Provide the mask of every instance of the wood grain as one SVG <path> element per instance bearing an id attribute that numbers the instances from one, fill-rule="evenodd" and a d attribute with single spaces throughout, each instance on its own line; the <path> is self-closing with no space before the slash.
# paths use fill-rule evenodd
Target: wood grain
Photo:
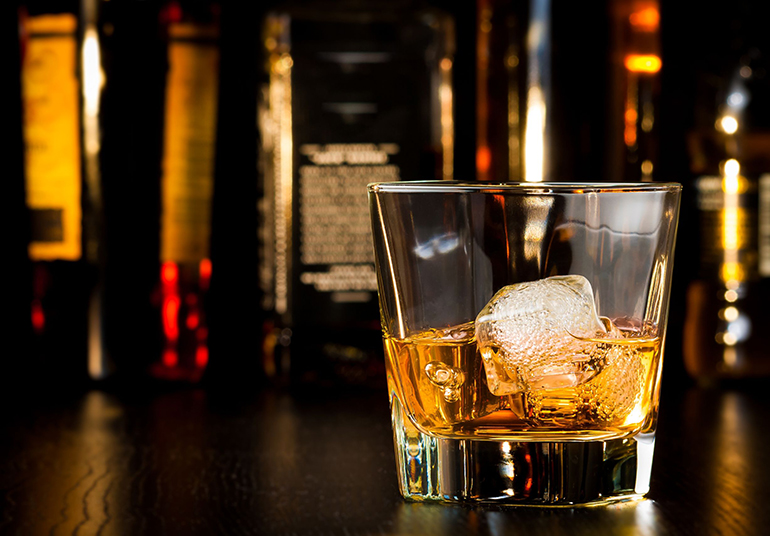
<path id="1" fill-rule="evenodd" d="M 52 398 L 23 406 L 5 407 L 0 448 L 1 533 L 29 535 L 220 534 L 313 535 L 490 534 L 757 535 L 769 533 L 770 467 L 765 457 L 770 431 L 770 404 L 765 397 L 766 385 L 740 390 L 706 391 L 691 387 L 681 394 L 669 385 L 664 392 L 650 500 L 632 504 L 585 509 L 537 509 L 404 503 L 397 492 L 386 393 L 294 395 L 267 390 L 247 397 L 201 390 L 120 394 L 91 390 L 64 399 Z"/>

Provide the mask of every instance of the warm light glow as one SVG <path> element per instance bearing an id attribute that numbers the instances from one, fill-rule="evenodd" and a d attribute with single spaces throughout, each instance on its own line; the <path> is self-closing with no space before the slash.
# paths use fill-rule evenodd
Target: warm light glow
<path id="1" fill-rule="evenodd" d="M 735 345 L 737 341 L 737 338 L 733 333 L 727 332 L 725 334 L 724 332 L 722 339 L 725 345 L 731 346 Z"/>
<path id="2" fill-rule="evenodd" d="M 84 107 L 87 116 L 97 116 L 99 108 L 101 90 L 104 82 L 104 77 L 101 69 L 100 50 L 97 31 L 95 27 L 91 26 L 85 30 L 82 52 L 83 85 Z"/>
<path id="3" fill-rule="evenodd" d="M 644 132 L 651 132 L 654 125 L 654 107 L 652 103 L 648 101 L 644 102 L 642 116 L 641 127 Z"/>
<path id="4" fill-rule="evenodd" d="M 81 50 L 82 94 L 82 110 L 83 169 L 87 196 L 92 211 L 97 214 L 102 211 L 102 186 L 100 162 L 101 139 L 100 118 L 100 109 L 101 93 L 106 80 L 101 67 L 101 52 L 96 23 L 96 10 L 98 2 L 94 0 L 87 0 L 82 3 L 84 27 L 83 42 Z M 101 329 L 95 329 L 89 337 L 89 368 L 93 377 L 97 377 L 97 363 L 103 363 L 100 335 Z M 96 248 L 93 237 L 88 240 L 87 251 L 91 256 L 95 255 Z M 99 326 L 98 316 L 94 324 Z"/>
<path id="5" fill-rule="evenodd" d="M 740 172 L 740 163 L 735 159 L 730 159 L 725 162 L 724 167 L 725 182 L 724 191 L 727 193 L 738 193 L 738 176 Z"/>
<path id="6" fill-rule="evenodd" d="M 653 163 L 649 160 L 644 160 L 641 165 L 641 170 L 644 175 L 651 175 L 653 171 Z"/>
<path id="7" fill-rule="evenodd" d="M 745 272 L 743 266 L 737 262 L 727 262 L 722 264 L 721 275 L 722 280 L 728 283 L 743 281 L 745 277 Z"/>
<path id="8" fill-rule="evenodd" d="M 545 197 L 541 198 L 527 196 L 522 202 L 523 206 L 532 217 L 528 218 L 520 235 L 524 239 L 523 255 L 526 260 L 539 263 L 543 261 L 543 256 L 544 252 L 542 247 L 543 241 L 547 235 L 547 227 L 546 222 L 549 214 L 553 209 L 554 199 Z"/>
<path id="9" fill-rule="evenodd" d="M 486 173 L 489 171 L 491 164 L 491 152 L 489 147 L 484 146 L 477 149 L 476 158 L 476 168 L 479 173 Z"/>
<path id="10" fill-rule="evenodd" d="M 188 329 L 193 330 L 197 328 L 199 324 L 200 320 L 198 311 L 195 309 L 189 311 L 186 320 L 186 325 Z"/>
<path id="11" fill-rule="evenodd" d="M 723 191 L 727 194 L 738 194 L 740 187 L 740 180 L 738 176 L 734 175 L 726 175 L 723 181 Z"/>
<path id="12" fill-rule="evenodd" d="M 178 319 L 178 315 L 181 301 L 178 295 L 173 294 L 164 297 L 162 307 L 162 314 L 163 328 L 165 336 L 169 341 L 177 341 L 179 336 Z"/>
<path id="13" fill-rule="evenodd" d="M 105 347 L 103 335 L 104 318 L 103 301 L 102 299 L 104 292 L 101 284 L 98 284 L 92 292 L 89 300 L 88 313 L 88 347 L 87 364 L 89 375 L 92 379 L 101 379 L 110 373 L 110 366 L 105 355 Z"/>
<path id="14" fill-rule="evenodd" d="M 739 216 L 737 208 L 724 208 L 723 223 L 724 228 L 723 237 L 723 247 L 727 250 L 738 250 L 741 241 L 739 235 Z"/>
<path id="15" fill-rule="evenodd" d="M 172 261 L 167 261 L 162 264 L 161 271 L 161 280 L 164 285 L 175 285 L 178 281 L 178 268 L 176 264 Z"/>
<path id="16" fill-rule="evenodd" d="M 178 354 L 176 350 L 172 349 L 165 349 L 162 355 L 162 361 L 165 366 L 170 367 L 175 367 L 178 363 Z"/>
<path id="17" fill-rule="evenodd" d="M 100 99 L 105 77 L 101 69 L 100 46 L 95 24 L 88 24 L 84 33 L 84 40 L 82 48 L 82 73 L 83 83 L 82 87 L 83 101 L 83 140 L 86 158 L 84 162 L 85 166 L 86 181 L 93 206 L 97 211 L 100 200 L 100 181 L 99 154 L 101 146 L 101 140 L 99 120 Z"/>
<path id="18" fill-rule="evenodd" d="M 212 263 L 210 259 L 205 258 L 200 261 L 199 266 L 199 284 L 202 289 L 207 289 L 209 285 L 212 272 Z"/>
<path id="19" fill-rule="evenodd" d="M 39 334 L 42 333 L 45 327 L 45 316 L 44 311 L 42 305 L 39 300 L 36 299 L 32 301 L 31 308 L 31 320 L 34 331 Z"/>
<path id="20" fill-rule="evenodd" d="M 724 295 L 724 299 L 728 302 L 733 302 L 737 301 L 738 297 L 738 293 L 734 290 L 730 289 L 732 290 L 727 290 Z"/>
<path id="21" fill-rule="evenodd" d="M 207 346 L 201 345 L 196 349 L 195 360 L 195 365 L 199 368 L 203 368 L 207 365 L 209 358 L 209 351 Z"/>
<path id="22" fill-rule="evenodd" d="M 525 132 L 524 165 L 524 181 L 529 182 L 540 182 L 544 180 L 544 137 L 546 114 L 546 106 L 542 92 L 539 87 L 531 87 L 528 93 Z"/>
<path id="23" fill-rule="evenodd" d="M 274 309 L 280 315 L 288 310 L 288 293 L 292 227 L 291 211 L 292 203 L 293 169 L 293 146 L 291 102 L 292 98 L 291 77 L 292 60 L 288 53 L 271 59 L 271 69 L 269 89 L 269 111 L 272 128 L 272 138 L 266 141 L 272 150 L 272 160 L 273 172 L 277 177 L 274 192 L 274 232 L 275 250 Z"/>
<path id="24" fill-rule="evenodd" d="M 728 134 L 733 134 L 737 131 L 738 127 L 738 122 L 734 117 L 730 116 L 725 116 L 720 119 L 719 125 L 721 129 Z"/>
<path id="25" fill-rule="evenodd" d="M 739 316 L 739 312 L 737 308 L 733 306 L 728 306 L 730 307 L 725 308 L 723 313 L 725 321 L 731 322 L 736 320 Z"/>
<path id="26" fill-rule="evenodd" d="M 625 66 L 629 71 L 639 73 L 656 73 L 661 69 L 662 65 L 660 57 L 656 55 L 650 55 L 628 54 L 625 59 Z"/>
<path id="27" fill-rule="evenodd" d="M 722 236 L 723 258 L 721 273 L 722 280 L 728 285 L 728 289 L 732 288 L 730 284 L 745 280 L 746 275 L 744 267 L 739 256 L 740 249 L 744 247 L 746 239 L 745 232 L 746 213 L 744 208 L 740 207 L 739 198 L 741 190 L 740 163 L 734 159 L 728 159 L 723 166 L 722 189 L 724 193 L 724 207 L 721 212 L 722 218 Z"/>
<path id="28" fill-rule="evenodd" d="M 167 11 L 167 15 L 168 21 L 173 22 L 179 22 L 182 18 L 182 9 L 178 1 L 172 1 L 168 4 Z"/>
<path id="29" fill-rule="evenodd" d="M 636 99 L 629 99 L 626 104 L 626 110 L 624 114 L 625 125 L 624 132 L 624 141 L 627 146 L 630 147 L 636 144 L 637 138 L 637 126 L 638 112 L 636 108 Z"/>
<path id="30" fill-rule="evenodd" d="M 453 179 L 454 165 L 453 158 L 454 152 L 453 90 L 452 89 L 452 71 L 451 73 L 452 62 L 448 57 L 441 60 L 441 81 L 439 87 L 440 121 L 441 129 L 442 161 L 442 179 L 449 180 Z"/>
<path id="31" fill-rule="evenodd" d="M 660 20 L 660 15 L 658 9 L 655 7 L 648 7 L 631 13 L 629 17 L 629 21 L 632 27 L 637 30 L 650 32 L 658 29 Z"/>

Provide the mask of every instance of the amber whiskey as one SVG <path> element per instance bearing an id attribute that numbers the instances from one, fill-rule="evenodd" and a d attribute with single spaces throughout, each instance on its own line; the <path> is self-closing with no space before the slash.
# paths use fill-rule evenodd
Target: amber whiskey
<path id="1" fill-rule="evenodd" d="M 384 338 L 389 385 L 399 398 L 416 425 L 424 432 L 447 438 L 554 441 L 567 438 L 591 440 L 623 437 L 638 432 L 654 419 L 657 408 L 655 392 L 660 358 L 660 339 L 622 330 L 620 337 L 580 340 L 591 347 L 591 357 L 597 361 L 592 375 L 569 383 L 558 377 L 548 379 L 526 378 L 530 384 L 518 388 L 500 389 L 500 381 L 514 383 L 527 375 L 526 366 L 515 379 L 502 349 L 477 348 L 473 322 L 450 328 L 424 332 L 406 339 Z M 532 354 L 535 359 L 538 352 L 533 348 Z"/>

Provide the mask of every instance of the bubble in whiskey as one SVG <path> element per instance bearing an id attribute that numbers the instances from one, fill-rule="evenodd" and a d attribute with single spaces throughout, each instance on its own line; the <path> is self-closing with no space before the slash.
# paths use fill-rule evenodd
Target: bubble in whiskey
<path id="1" fill-rule="evenodd" d="M 465 377 L 463 372 L 458 369 L 440 361 L 433 361 L 424 366 L 424 371 L 430 382 L 437 387 L 441 388 L 444 399 L 448 402 L 455 402 L 459 400 L 460 396 L 460 391 L 459 387 L 464 383 Z"/>
<path id="2" fill-rule="evenodd" d="M 448 402 L 452 403 L 453 402 L 457 402 L 460 398 L 460 391 L 458 388 L 446 387 L 443 393 L 444 399 Z"/>

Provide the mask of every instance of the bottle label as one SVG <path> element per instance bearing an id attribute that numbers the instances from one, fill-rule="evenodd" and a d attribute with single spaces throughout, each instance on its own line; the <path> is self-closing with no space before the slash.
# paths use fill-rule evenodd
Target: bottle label
<path id="1" fill-rule="evenodd" d="M 723 212 L 725 201 L 722 186 L 722 178 L 718 176 L 704 176 L 697 179 L 696 183 L 697 193 L 697 204 L 700 214 L 701 244 L 701 257 L 705 263 L 716 265 L 723 260 Z"/>
<path id="2" fill-rule="evenodd" d="M 372 182 L 399 180 L 399 167 L 390 162 L 390 157 L 399 152 L 399 145 L 392 143 L 375 144 L 363 143 L 321 145 L 305 144 L 300 147 L 301 159 L 305 162 L 299 169 L 300 262 L 303 266 L 324 265 L 323 271 L 304 270 L 300 275 L 300 283 L 313 286 L 317 292 L 332 292 L 334 302 L 357 301 L 369 301 L 378 287 L 373 265 L 373 254 L 366 185 Z"/>
<path id="3" fill-rule="evenodd" d="M 197 262 L 209 256 L 212 197 L 213 193 L 219 59 L 219 51 L 216 44 L 218 32 L 216 26 L 186 23 L 179 23 L 170 25 L 168 54 L 169 66 L 165 102 L 165 123 L 162 174 L 161 261 Z"/>
<path id="4" fill-rule="evenodd" d="M 262 92 L 259 114 L 262 147 L 261 174 L 264 179 L 260 212 L 261 267 L 259 280 L 265 292 L 263 305 L 281 315 L 281 322 L 296 326 L 371 327 L 377 324 L 377 287 L 366 186 L 371 182 L 451 178 L 453 126 L 449 34 L 439 19 L 415 17 L 395 26 L 389 16 L 308 18 L 301 14 L 277 13 L 267 18 L 265 44 L 270 80 Z"/>
<path id="5" fill-rule="evenodd" d="M 759 254 L 759 273 L 761 277 L 770 277 L 770 173 L 762 175 L 759 180 L 759 232 L 758 236 Z"/>
<path id="6" fill-rule="evenodd" d="M 56 14 L 30 17 L 24 22 L 28 37 L 22 64 L 22 94 L 24 109 L 23 133 L 25 145 L 26 197 L 31 217 L 31 237 L 28 254 L 32 260 L 79 260 L 82 254 L 81 237 L 82 222 L 79 99 L 79 87 L 76 71 L 77 42 L 76 38 L 77 18 L 71 14 Z"/>

